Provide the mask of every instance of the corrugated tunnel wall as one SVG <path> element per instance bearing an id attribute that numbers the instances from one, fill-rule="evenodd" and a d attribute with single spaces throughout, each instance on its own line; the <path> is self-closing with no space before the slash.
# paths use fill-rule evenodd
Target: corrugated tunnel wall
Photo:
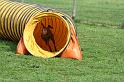
<path id="1" fill-rule="evenodd" d="M 9 39 L 15 41 L 19 41 L 19 40 L 23 35 L 25 45 L 28 50 L 32 54 L 36 55 L 37 56 L 41 56 L 46 58 L 55 56 L 62 52 L 67 46 L 69 42 L 70 38 L 70 24 L 68 17 L 67 17 L 60 13 L 51 11 L 47 12 L 45 8 L 40 8 L 35 5 L 29 5 L 27 4 L 2 0 L 0 0 L 0 38 Z M 48 35 L 44 37 L 45 32 L 47 34 L 48 31 Z M 47 31 L 44 30 L 47 29 Z"/>
<path id="2" fill-rule="evenodd" d="M 39 12 L 43 11 L 43 9 L 40 9 L 32 5 L 17 3 L 18 2 L 13 2 L 2 0 L 0 0 L 0 37 L 12 40 L 14 41 L 18 41 L 22 35 L 24 30 L 25 26 L 31 17 L 35 15 Z"/>

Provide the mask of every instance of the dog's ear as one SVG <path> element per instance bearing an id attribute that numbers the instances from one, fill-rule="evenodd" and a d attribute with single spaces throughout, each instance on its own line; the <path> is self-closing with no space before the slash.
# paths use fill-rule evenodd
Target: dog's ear
<path id="1" fill-rule="evenodd" d="M 48 25 L 48 28 L 54 29 L 53 28 L 51 25 Z"/>

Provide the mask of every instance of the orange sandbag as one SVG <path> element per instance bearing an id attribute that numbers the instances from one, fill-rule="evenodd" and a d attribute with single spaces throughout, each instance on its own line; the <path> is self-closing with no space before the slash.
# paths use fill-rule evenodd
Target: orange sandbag
<path id="1" fill-rule="evenodd" d="M 16 53 L 16 54 L 20 55 L 25 54 L 29 54 L 29 53 L 24 44 L 23 37 L 22 37 L 19 42 L 17 46 Z"/>
<path id="2" fill-rule="evenodd" d="M 74 28 L 72 25 L 71 30 L 71 39 L 69 44 L 65 50 L 61 55 L 61 58 L 68 58 L 75 59 L 82 60 L 82 55 L 81 50 L 79 45 L 78 40 L 76 36 L 76 33 Z"/>

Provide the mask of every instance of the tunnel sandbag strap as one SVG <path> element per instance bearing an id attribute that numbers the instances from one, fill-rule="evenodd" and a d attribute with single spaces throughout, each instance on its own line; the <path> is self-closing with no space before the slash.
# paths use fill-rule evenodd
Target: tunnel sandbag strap
<path id="1" fill-rule="evenodd" d="M 33 17 L 31 17 L 31 18 L 27 24 L 24 30 L 23 39 L 24 37 L 24 43 L 27 49 L 32 55 L 40 57 L 47 58 L 54 57 L 58 55 L 66 48 L 69 43 L 70 39 L 70 28 L 66 20 L 61 16 L 56 13 L 50 12 L 43 12 L 39 13 Z M 47 18 L 48 17 L 50 19 L 50 17 L 54 17 L 53 20 L 59 21 L 59 20 L 63 22 L 59 25 L 63 25 L 65 26 L 61 26 L 61 28 L 57 27 L 58 25 L 55 27 L 57 28 L 53 29 L 53 33 L 54 33 L 56 37 L 58 35 L 57 32 L 58 31 L 59 34 L 59 32 L 60 28 L 61 30 L 64 29 L 66 29 L 62 32 L 60 32 L 65 34 L 61 35 L 63 36 L 61 37 L 56 38 L 56 43 L 58 42 L 62 43 L 63 42 L 64 42 L 64 37 L 66 41 L 66 42 L 62 48 L 57 51 L 51 52 L 49 50 L 45 50 L 40 47 L 36 41 L 36 40 L 33 34 L 34 30 L 37 28 L 37 24 L 41 22 L 41 21 L 44 22 L 44 20 L 43 18 L 46 17 L 46 19 L 45 19 L 46 21 L 50 21 L 48 22 L 53 24 L 50 24 L 55 26 L 55 24 L 57 24 L 52 22 L 54 21 L 50 20 L 46 20 Z M 58 38 L 62 38 L 63 37 L 63 41 L 61 39 L 61 42 L 60 42 Z M 36 37 L 40 36 L 39 35 L 38 33 Z M 59 28 L 59 30 L 58 30 L 55 30 L 57 29 Z M 59 46 L 59 44 L 56 45 Z M 40 26 L 39 29 L 41 28 Z M 38 39 L 41 37 L 37 38 Z M 38 31 L 37 29 L 36 31 Z"/>

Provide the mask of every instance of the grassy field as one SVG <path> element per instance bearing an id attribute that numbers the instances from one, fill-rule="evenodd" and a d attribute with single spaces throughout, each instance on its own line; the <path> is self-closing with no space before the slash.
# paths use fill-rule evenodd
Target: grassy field
<path id="1" fill-rule="evenodd" d="M 124 1 L 122 0 L 77 0 L 78 7 L 76 21 L 75 19 L 75 23 L 77 27 L 79 41 L 83 54 L 83 60 L 81 61 L 69 59 L 54 58 L 46 59 L 36 57 L 28 55 L 16 56 L 15 53 L 17 43 L 12 42 L 10 41 L 0 40 L 0 82 L 124 82 L 124 29 L 120 29 L 120 23 L 121 25 L 124 21 Z M 70 14 L 71 8 L 71 0 L 60 0 L 62 1 L 56 0 L 35 0 L 35 2 L 33 3 L 43 4 L 50 7 L 58 9 L 69 14 Z M 30 0 L 28 0 L 24 2 L 33 2 Z"/>

